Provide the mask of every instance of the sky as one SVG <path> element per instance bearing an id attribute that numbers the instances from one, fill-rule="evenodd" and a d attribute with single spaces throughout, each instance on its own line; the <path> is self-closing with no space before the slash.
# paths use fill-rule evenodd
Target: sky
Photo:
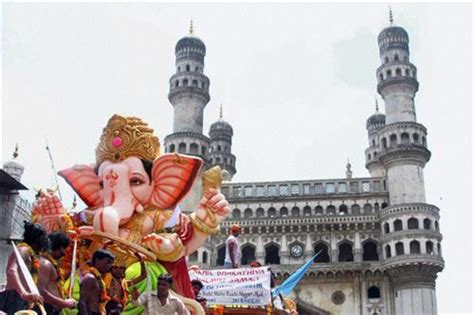
<path id="1" fill-rule="evenodd" d="M 190 19 L 194 21 L 195 34 L 205 42 L 207 49 L 204 72 L 210 79 L 211 100 L 205 110 L 204 130 L 207 135 L 211 123 L 218 119 L 221 103 L 225 120 L 232 124 L 234 131 L 232 151 L 237 157 L 235 182 L 339 178 L 345 177 L 345 164 L 350 160 L 355 178 L 370 176 L 365 168 L 364 151 L 368 145 L 365 121 L 375 110 L 375 96 L 384 111 L 382 98 L 376 94 L 375 70 L 380 64 L 376 39 L 379 32 L 388 25 L 388 3 L 225 4 L 107 3 L 5 3 L 3 7 L 2 42 L 2 86 L 1 155 L 3 161 L 10 160 L 16 143 L 21 147 L 18 161 L 26 166 L 22 181 L 28 188 L 53 185 L 54 179 L 45 145 L 47 139 L 57 170 L 80 164 L 93 163 L 95 149 L 103 127 L 114 113 L 143 117 L 162 141 L 172 131 L 173 109 L 167 98 L 170 76 L 175 73 L 174 47 L 177 41 L 188 33 Z M 417 66 L 420 89 L 415 98 L 417 118 L 428 130 L 428 146 L 433 154 L 424 171 L 427 201 L 440 207 L 443 253 L 447 265 L 436 281 L 439 313 L 472 313 L 472 109 L 472 4 L 426 3 L 421 4 L 393 3 L 394 22 L 408 31 L 410 38 L 410 60 Z M 60 178 L 60 186 L 65 206 L 71 206 L 73 193 Z"/>

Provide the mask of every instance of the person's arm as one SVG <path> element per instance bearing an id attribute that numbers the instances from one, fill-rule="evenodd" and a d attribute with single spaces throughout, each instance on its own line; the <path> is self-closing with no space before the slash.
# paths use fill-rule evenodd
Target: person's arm
<path id="1" fill-rule="evenodd" d="M 93 293 L 96 291 L 95 288 L 96 282 L 95 278 L 91 275 L 86 275 L 80 284 L 80 291 L 79 310 L 79 314 L 83 315 L 87 315 L 88 313 L 88 304 L 91 297 L 91 293 Z"/>
<path id="2" fill-rule="evenodd" d="M 233 240 L 229 242 L 229 253 L 233 268 L 238 268 L 238 263 L 236 257 L 234 255 L 234 249 L 236 245 L 234 241 Z"/>
<path id="3" fill-rule="evenodd" d="M 144 260 L 140 255 L 140 264 L 141 272 L 139 276 L 139 277 L 136 278 L 128 281 L 127 283 L 129 287 L 137 284 L 143 280 L 146 279 L 147 275 L 146 267 L 145 264 Z"/>
<path id="4" fill-rule="evenodd" d="M 52 274 L 54 270 L 54 266 L 47 259 L 41 258 L 40 261 L 40 265 L 38 275 L 38 280 L 37 285 L 39 292 L 44 299 L 45 302 L 57 307 L 58 308 L 70 308 L 74 307 L 74 300 L 70 299 L 71 300 L 65 300 L 52 294 L 48 289 L 48 285 L 52 278 Z"/>
<path id="5" fill-rule="evenodd" d="M 35 294 L 30 293 L 28 289 L 24 286 L 20 278 L 21 271 L 18 264 L 16 257 L 14 253 L 12 253 L 9 258 L 6 272 L 9 285 L 11 282 L 11 286 L 22 298 L 28 302 L 43 303 L 43 299 L 41 295 Z M 32 263 L 30 256 L 27 249 L 21 246 L 18 250 L 25 263 L 30 271 Z"/>
<path id="6" fill-rule="evenodd" d="M 140 294 L 137 289 L 138 288 L 134 288 L 132 292 L 132 304 L 136 306 L 146 306 L 147 294 L 147 292 L 144 292 L 144 293 L 140 295 Z"/>

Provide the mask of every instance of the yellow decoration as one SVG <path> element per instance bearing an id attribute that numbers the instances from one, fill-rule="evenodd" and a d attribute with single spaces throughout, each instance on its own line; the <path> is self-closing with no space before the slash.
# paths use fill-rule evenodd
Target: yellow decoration
<path id="1" fill-rule="evenodd" d="M 218 233 L 220 230 L 220 225 L 212 226 L 204 222 L 198 217 L 197 217 L 195 213 L 190 214 L 190 219 L 191 221 L 193 226 L 198 230 L 206 234 L 211 235 Z"/>
<path id="2" fill-rule="evenodd" d="M 118 162 L 130 157 L 137 157 L 145 160 L 152 161 L 156 159 L 160 153 L 160 143 L 158 138 L 153 135 L 153 129 L 149 128 L 147 123 L 143 122 L 140 118 L 134 117 L 125 117 L 118 115 L 114 115 L 109 120 L 107 125 L 104 129 L 97 148 L 96 149 L 96 161 L 98 165 L 105 160 L 109 160 L 113 162 Z"/>

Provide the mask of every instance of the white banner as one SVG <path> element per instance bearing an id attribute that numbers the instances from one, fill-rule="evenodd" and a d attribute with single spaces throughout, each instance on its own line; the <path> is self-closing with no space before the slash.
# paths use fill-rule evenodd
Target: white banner
<path id="1" fill-rule="evenodd" d="M 221 269 L 215 270 L 191 270 L 190 275 L 191 279 L 198 279 L 203 283 L 204 287 L 200 292 L 200 296 L 207 299 L 207 305 L 267 305 L 271 304 L 270 280 L 271 274 L 269 267 L 260 267 L 256 268 Z"/>

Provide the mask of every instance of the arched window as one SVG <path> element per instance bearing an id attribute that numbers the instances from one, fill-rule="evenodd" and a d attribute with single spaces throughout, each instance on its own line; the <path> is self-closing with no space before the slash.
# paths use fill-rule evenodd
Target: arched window
<path id="1" fill-rule="evenodd" d="M 291 212 L 292 216 L 297 217 L 300 215 L 300 210 L 299 208 L 295 206 L 296 207 L 293 207 Z"/>
<path id="2" fill-rule="evenodd" d="M 171 144 L 169 148 L 169 152 L 175 152 L 175 145 L 173 144 Z"/>
<path id="3" fill-rule="evenodd" d="M 217 151 L 221 151 L 221 146 L 219 144 L 217 147 Z"/>
<path id="4" fill-rule="evenodd" d="M 376 202 L 374 205 L 374 211 L 377 212 L 380 210 L 380 207 L 378 203 Z"/>
<path id="5" fill-rule="evenodd" d="M 182 142 L 178 145 L 178 152 L 181 153 L 186 153 L 186 144 Z"/>
<path id="6" fill-rule="evenodd" d="M 334 215 L 335 213 L 336 208 L 332 205 L 329 205 L 326 210 L 328 215 Z"/>
<path id="7" fill-rule="evenodd" d="M 386 234 L 390 233 L 390 228 L 388 223 L 385 223 L 384 226 L 384 233 Z"/>
<path id="8" fill-rule="evenodd" d="M 387 77 L 391 77 L 392 75 L 392 74 L 391 70 L 387 70 L 386 75 Z"/>
<path id="9" fill-rule="evenodd" d="M 375 286 L 371 286 L 368 290 L 368 298 L 371 299 L 379 299 L 380 297 L 380 292 L 379 288 Z"/>
<path id="10" fill-rule="evenodd" d="M 268 217 L 272 218 L 276 217 L 276 209 L 272 207 L 268 209 Z"/>
<path id="11" fill-rule="evenodd" d="M 427 241 L 425 245 L 426 245 L 426 253 L 432 255 L 433 253 L 433 242 L 429 241 Z"/>
<path id="12" fill-rule="evenodd" d="M 311 216 L 312 212 L 311 214 L 311 207 L 307 206 L 306 205 L 303 209 L 304 216 Z"/>
<path id="13" fill-rule="evenodd" d="M 191 143 L 190 148 L 190 153 L 193 154 L 199 154 L 199 148 L 198 144 L 194 143 Z"/>
<path id="14" fill-rule="evenodd" d="M 348 214 L 348 207 L 344 204 L 342 204 L 339 208 L 339 214 Z"/>
<path id="15" fill-rule="evenodd" d="M 410 74 L 410 70 L 409 69 L 405 69 L 405 76 L 408 76 L 409 78 Z"/>
<path id="16" fill-rule="evenodd" d="M 179 73 L 180 71 L 181 73 L 181 67 L 179 65 L 177 69 Z"/>
<path id="17" fill-rule="evenodd" d="M 323 213 L 323 207 L 319 205 L 315 207 L 315 214 L 318 215 L 322 215 Z"/>
<path id="18" fill-rule="evenodd" d="M 353 215 L 359 215 L 360 213 L 360 206 L 357 204 L 353 204 L 351 207 L 351 211 Z"/>
<path id="19" fill-rule="evenodd" d="M 255 255 L 255 248 L 253 245 L 247 244 L 242 247 L 242 252 L 241 265 L 248 265 L 252 262 L 256 260 Z"/>
<path id="20" fill-rule="evenodd" d="M 379 75 L 380 81 L 383 81 L 384 79 L 383 73 L 380 73 Z"/>
<path id="21" fill-rule="evenodd" d="M 315 254 L 321 251 L 319 255 L 315 258 L 315 262 L 324 263 L 329 263 L 330 261 L 328 247 L 327 245 L 321 242 L 319 243 L 317 243 L 314 248 L 314 252 Z"/>
<path id="22" fill-rule="evenodd" d="M 408 221 L 408 229 L 418 229 L 419 227 L 419 223 L 417 218 L 410 218 Z"/>
<path id="23" fill-rule="evenodd" d="M 287 217 L 288 215 L 288 209 L 286 207 L 282 207 L 280 210 L 280 216 L 283 217 Z"/>
<path id="24" fill-rule="evenodd" d="M 372 211 L 372 205 L 368 203 L 367 202 L 364 206 L 364 214 L 371 213 Z"/>
<path id="25" fill-rule="evenodd" d="M 385 254 L 386 258 L 390 258 L 392 256 L 391 252 L 391 248 L 390 245 L 386 245 L 385 248 Z"/>
<path id="26" fill-rule="evenodd" d="M 197 65 L 195 68 L 195 72 L 199 72 L 199 67 Z"/>
<path id="27" fill-rule="evenodd" d="M 188 71 L 189 73 L 190 69 L 190 65 L 188 65 L 190 64 L 186 65 L 186 71 Z"/>
<path id="28" fill-rule="evenodd" d="M 390 137 L 390 146 L 396 146 L 397 144 L 397 135 L 395 134 L 391 134 Z"/>
<path id="29" fill-rule="evenodd" d="M 406 145 L 409 144 L 410 144 L 410 138 L 408 133 L 405 132 L 401 134 L 401 143 Z"/>
<path id="30" fill-rule="evenodd" d="M 382 209 L 386 208 L 388 205 L 386 202 L 383 202 L 381 206 Z"/>
<path id="31" fill-rule="evenodd" d="M 382 146 L 383 148 L 387 148 L 387 142 L 386 138 L 382 138 Z"/>
<path id="32" fill-rule="evenodd" d="M 232 212 L 232 218 L 236 219 L 240 219 L 241 217 L 241 211 L 238 209 L 234 209 Z"/>
<path id="33" fill-rule="evenodd" d="M 396 72 L 395 70 L 396 76 L 401 76 L 402 74 L 402 72 L 400 68 L 396 68 Z"/>
<path id="34" fill-rule="evenodd" d="M 188 86 L 189 82 L 188 79 L 184 79 L 183 82 L 183 86 Z"/>
<path id="35" fill-rule="evenodd" d="M 435 230 L 438 231 L 439 231 L 439 226 L 438 221 L 435 221 Z"/>
<path id="36" fill-rule="evenodd" d="M 439 256 L 441 256 L 441 244 L 439 243 L 437 243 L 437 251 Z"/>
<path id="37" fill-rule="evenodd" d="M 272 264 L 280 264 L 279 247 L 273 243 L 265 248 L 265 254 L 266 252 L 265 259 L 265 265 Z"/>
<path id="38" fill-rule="evenodd" d="M 431 228 L 431 220 L 427 218 L 425 218 L 423 222 L 424 229 L 426 230 L 430 230 Z"/>
<path id="39" fill-rule="evenodd" d="M 192 86 L 194 87 L 198 87 L 198 81 L 197 80 L 193 80 L 192 82 Z"/>
<path id="40" fill-rule="evenodd" d="M 398 219 L 394 221 L 394 231 L 401 231 L 403 228 L 402 221 L 399 219 Z"/>
<path id="41" fill-rule="evenodd" d="M 371 241 L 367 241 L 363 246 L 363 261 L 378 261 L 379 259 L 378 253 L 377 250 L 377 246 L 375 242 Z"/>
<path id="42" fill-rule="evenodd" d="M 176 80 L 175 83 L 175 87 L 179 87 L 179 80 Z"/>
<path id="43" fill-rule="evenodd" d="M 205 251 L 203 251 L 202 258 L 202 262 L 205 264 L 209 263 L 208 262 L 208 253 Z"/>
<path id="44" fill-rule="evenodd" d="M 369 152 L 368 156 L 368 160 L 371 160 L 371 154 Z"/>
<path id="45" fill-rule="evenodd" d="M 252 215 L 252 210 L 250 208 L 246 208 L 248 209 L 245 209 L 244 214 L 244 218 L 252 218 L 253 214 Z"/>
<path id="46" fill-rule="evenodd" d="M 389 62 L 389 58 L 386 56 L 384 59 L 384 63 L 388 63 Z"/>
<path id="47" fill-rule="evenodd" d="M 345 242 L 340 245 L 339 246 L 339 250 L 338 261 L 341 262 L 347 262 L 354 261 L 354 258 L 352 250 L 352 245 L 346 242 Z"/>
<path id="48" fill-rule="evenodd" d="M 219 164 L 221 162 L 221 158 L 219 157 L 217 157 L 216 160 L 216 164 Z"/>
<path id="49" fill-rule="evenodd" d="M 376 144 L 375 139 L 372 139 L 372 146 L 375 146 Z"/>
<path id="50" fill-rule="evenodd" d="M 395 245 L 396 255 L 404 255 L 404 246 L 402 242 L 397 242 Z"/>
<path id="51" fill-rule="evenodd" d="M 207 152 L 207 149 L 204 145 L 201 149 L 202 153 L 201 151 L 201 155 L 205 156 Z"/>
<path id="52" fill-rule="evenodd" d="M 419 141 L 419 135 L 416 133 L 413 134 L 413 139 L 414 143 L 417 143 L 418 145 Z"/>
<path id="53" fill-rule="evenodd" d="M 265 217 L 264 216 L 264 209 L 262 208 L 258 208 L 256 211 L 257 218 Z"/>
<path id="54" fill-rule="evenodd" d="M 410 242 L 410 253 L 413 254 L 420 254 L 420 243 L 418 241 L 414 240 Z"/>
<path id="55" fill-rule="evenodd" d="M 399 55 L 397 54 L 394 55 L 394 60 L 397 61 L 399 61 Z"/>
<path id="56" fill-rule="evenodd" d="M 217 263 L 216 261 L 217 266 L 222 266 L 224 265 L 225 257 L 225 253 L 226 249 L 225 245 L 220 246 L 222 247 L 218 247 L 217 252 Z"/>
<path id="57" fill-rule="evenodd" d="M 422 138 L 422 145 L 426 147 L 426 139 L 423 135 Z"/>

